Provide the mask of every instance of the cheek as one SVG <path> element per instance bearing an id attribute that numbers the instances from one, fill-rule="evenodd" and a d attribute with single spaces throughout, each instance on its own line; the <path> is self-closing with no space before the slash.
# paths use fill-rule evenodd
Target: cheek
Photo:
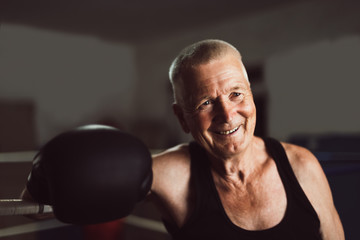
<path id="1" fill-rule="evenodd" d="M 207 114 L 200 113 L 195 116 L 194 115 L 191 121 L 192 121 L 192 127 L 191 125 L 192 130 L 199 132 L 200 131 L 205 131 L 210 127 L 211 123 L 211 117 Z"/>
<path id="2" fill-rule="evenodd" d="M 256 108 L 254 103 L 247 105 L 245 112 L 244 110 L 244 115 L 246 114 L 245 118 L 246 117 L 247 118 L 246 123 L 247 121 L 246 126 L 248 127 L 246 127 L 250 132 L 254 132 L 256 123 Z"/>
<path id="3" fill-rule="evenodd" d="M 251 118 L 256 116 L 256 109 L 255 105 L 253 101 L 252 101 L 248 103 L 244 106 L 243 105 L 242 112 L 243 116 L 247 118 Z"/>

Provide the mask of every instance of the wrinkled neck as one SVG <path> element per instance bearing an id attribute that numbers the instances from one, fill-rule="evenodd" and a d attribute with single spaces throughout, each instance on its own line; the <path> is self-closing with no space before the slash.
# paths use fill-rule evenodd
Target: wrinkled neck
<path id="1" fill-rule="evenodd" d="M 240 153 L 236 155 L 226 158 L 217 158 L 213 156 L 210 156 L 211 167 L 213 172 L 219 177 L 227 182 L 246 182 L 247 178 L 255 172 L 259 168 L 259 164 L 256 160 L 255 153 L 256 151 L 254 146 L 252 143 L 245 149 Z"/>

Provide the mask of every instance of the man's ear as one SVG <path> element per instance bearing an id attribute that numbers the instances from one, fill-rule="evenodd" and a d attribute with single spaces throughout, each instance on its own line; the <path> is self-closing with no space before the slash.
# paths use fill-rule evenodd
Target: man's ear
<path id="1" fill-rule="evenodd" d="M 173 105 L 173 109 L 174 113 L 177 117 L 180 123 L 182 128 L 185 133 L 189 133 L 190 131 L 190 130 L 185 120 L 184 115 L 183 109 L 177 104 L 175 102 Z"/>

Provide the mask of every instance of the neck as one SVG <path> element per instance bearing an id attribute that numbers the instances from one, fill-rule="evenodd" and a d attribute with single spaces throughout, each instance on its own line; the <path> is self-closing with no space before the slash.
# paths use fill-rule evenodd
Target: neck
<path id="1" fill-rule="evenodd" d="M 250 176 L 259 169 L 261 163 L 258 157 L 258 145 L 256 142 L 255 138 L 243 151 L 233 156 L 225 158 L 218 158 L 210 156 L 210 160 L 213 172 L 221 178 L 226 181 L 246 182 L 249 176 Z"/>

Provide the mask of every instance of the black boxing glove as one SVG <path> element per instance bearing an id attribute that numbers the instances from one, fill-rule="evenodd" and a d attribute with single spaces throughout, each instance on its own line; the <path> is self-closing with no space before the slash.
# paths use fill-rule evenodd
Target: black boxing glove
<path id="1" fill-rule="evenodd" d="M 27 188 L 31 196 L 39 203 L 52 205 L 55 216 L 62 222 L 77 224 L 91 224 L 109 221 L 124 217 L 131 213 L 136 203 L 144 198 L 150 190 L 152 182 L 152 159 L 148 148 L 138 139 L 117 129 L 100 125 L 87 125 L 59 135 L 47 143 L 40 151 L 35 158 L 33 168 L 28 179 Z"/>

